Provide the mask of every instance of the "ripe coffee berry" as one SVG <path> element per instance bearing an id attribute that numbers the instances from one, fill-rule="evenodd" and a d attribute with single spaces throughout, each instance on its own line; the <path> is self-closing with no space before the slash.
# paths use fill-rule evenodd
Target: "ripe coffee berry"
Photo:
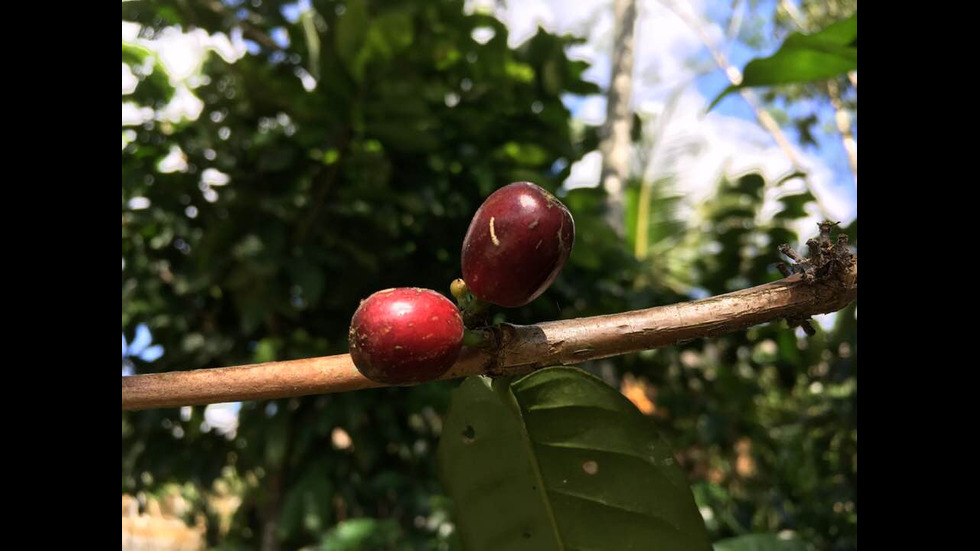
<path id="1" fill-rule="evenodd" d="M 368 379 L 390 385 L 412 384 L 433 380 L 444 374 L 455 362 L 462 347 L 464 327 L 457 307 L 442 295 L 431 290 L 416 288 L 395 288 L 377 292 L 363 301 L 353 316 L 349 336 L 350 354 L 357 369 Z"/>
<path id="2" fill-rule="evenodd" d="M 519 307 L 531 302 L 549 287 L 563 267 L 571 252 L 575 231 L 573 218 L 567 207 L 549 192 L 529 182 L 519 182 L 505 186 L 489 196 L 475 214 L 464 240 L 462 250 L 462 274 L 471 293 L 483 301 L 506 307 Z"/>

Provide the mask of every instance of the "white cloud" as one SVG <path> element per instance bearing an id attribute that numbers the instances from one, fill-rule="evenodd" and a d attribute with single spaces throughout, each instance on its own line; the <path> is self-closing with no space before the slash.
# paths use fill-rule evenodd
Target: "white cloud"
<path id="1" fill-rule="evenodd" d="M 157 168 L 160 173 L 165 173 L 182 172 L 187 170 L 188 166 L 187 158 L 185 154 L 179 146 L 173 145 L 170 149 L 168 155 L 159 161 Z"/>
<path id="2" fill-rule="evenodd" d="M 139 197 L 134 197 L 129 200 L 128 205 L 131 210 L 143 210 L 150 207 L 151 203 L 147 197 L 137 196 Z"/>
<path id="3" fill-rule="evenodd" d="M 492 27 L 476 27 L 471 33 L 471 38 L 479 44 L 486 44 L 493 39 L 496 34 L 495 30 Z"/>
<path id="4" fill-rule="evenodd" d="M 516 47 L 534 35 L 539 25 L 552 28 L 555 21 L 555 11 L 547 0 L 523 0 L 518 2 L 508 2 L 506 6 L 498 9 L 498 15 L 508 26 L 508 44 L 512 47 Z"/>
<path id="5" fill-rule="evenodd" d="M 593 151 L 588 153 L 581 159 L 572 165 L 569 177 L 563 182 L 563 187 L 567 189 L 572 189 L 586 187 L 597 187 L 601 172 L 602 157 L 598 151 Z"/>
<path id="6" fill-rule="evenodd" d="M 124 21 L 122 21 L 122 40 L 128 42 L 136 42 L 140 29 L 140 24 Z"/>
<path id="7" fill-rule="evenodd" d="M 634 56 L 635 54 L 634 81 L 638 84 L 634 93 L 634 104 L 638 104 L 667 87 L 673 87 L 690 80 L 694 75 L 694 71 L 689 65 L 689 61 L 704 50 L 704 46 L 696 32 L 673 12 L 656 1 L 642 2 L 639 21 L 635 31 Z M 705 30 L 710 35 L 720 36 L 720 30 L 716 25 L 705 23 Z"/>
<path id="8" fill-rule="evenodd" d="M 122 31 L 124 41 L 142 46 L 154 52 L 168 75 L 170 83 L 175 89 L 171 101 L 154 115 L 152 109 L 139 107 L 134 104 L 123 104 L 123 125 L 136 125 L 154 119 L 176 123 L 185 120 L 196 120 L 204 109 L 204 103 L 192 92 L 192 88 L 208 80 L 199 74 L 206 55 L 213 51 L 230 64 L 245 55 L 246 49 L 239 30 L 233 31 L 231 38 L 223 33 L 210 35 L 201 28 L 185 33 L 175 26 L 162 29 L 152 40 L 138 38 L 140 25 L 124 21 Z M 139 83 L 129 66 L 123 63 L 122 90 L 124 95 L 131 93 Z M 143 69 L 148 72 L 154 68 L 150 65 Z"/>
<path id="9" fill-rule="evenodd" d="M 176 86 L 173 96 L 168 104 L 155 115 L 157 119 L 175 123 L 184 120 L 196 120 L 200 115 L 204 107 L 204 102 L 197 97 L 183 82 Z"/>
<path id="10" fill-rule="evenodd" d="M 136 139 L 137 135 L 135 131 L 131 129 L 127 129 L 122 132 L 122 148 L 125 149 L 127 145 Z"/>
<path id="11" fill-rule="evenodd" d="M 204 414 L 205 422 L 209 427 L 214 428 L 216 432 L 230 439 L 235 437 L 239 423 L 239 414 L 241 407 L 241 402 L 232 402 L 228 403 L 211 404 L 205 407 Z"/>
<path id="12" fill-rule="evenodd" d="M 223 33 L 217 33 L 211 36 L 209 46 L 215 52 L 227 63 L 233 63 L 244 56 L 247 51 L 242 34 L 241 30 L 237 28 L 232 31 L 232 35 L 230 38 Z"/>
<path id="13" fill-rule="evenodd" d="M 126 63 L 122 63 L 122 95 L 127 95 L 134 92 L 138 84 L 138 78 L 133 73 L 130 67 Z"/>
<path id="14" fill-rule="evenodd" d="M 590 125 L 600 125 L 605 122 L 606 118 L 607 101 L 605 95 L 596 95 L 585 98 L 579 106 L 575 114 L 577 118 Z"/>
<path id="15" fill-rule="evenodd" d="M 610 56 L 599 51 L 595 43 L 576 44 L 568 48 L 567 53 L 570 59 L 585 61 L 590 65 L 583 74 L 582 78 L 587 81 L 595 83 L 604 88 L 608 83 L 611 69 Z"/>
<path id="16" fill-rule="evenodd" d="M 317 87 L 317 82 L 315 78 L 302 67 L 297 67 L 294 72 L 300 80 L 302 85 L 306 91 L 312 91 Z"/>
<path id="17" fill-rule="evenodd" d="M 127 102 L 122 104 L 122 126 L 137 126 L 142 124 L 147 121 L 152 120 L 154 113 L 152 108 L 146 107 L 141 107 L 137 104 L 133 102 Z"/>
<path id="18" fill-rule="evenodd" d="M 162 30 L 152 43 L 169 75 L 172 84 L 178 84 L 197 72 L 203 60 L 211 41 L 207 32 L 202 29 L 198 29 L 185 33 L 174 27 L 169 27 Z"/>
<path id="19" fill-rule="evenodd" d="M 208 186 L 222 186 L 227 184 L 231 181 L 229 175 L 217 170 L 213 168 L 208 168 L 203 171 L 201 177 L 201 182 Z"/>

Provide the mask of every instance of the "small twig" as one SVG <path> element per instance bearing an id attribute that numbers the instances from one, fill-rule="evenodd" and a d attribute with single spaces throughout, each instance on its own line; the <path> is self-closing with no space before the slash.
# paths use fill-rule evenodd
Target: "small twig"
<path id="1" fill-rule="evenodd" d="M 824 221 L 819 223 L 819 238 L 807 240 L 808 256 L 804 257 L 786 244 L 782 244 L 778 248 L 781 253 L 794 261 L 793 266 L 778 262 L 777 267 L 784 276 L 799 274 L 803 281 L 809 283 L 819 283 L 846 287 L 847 281 L 841 275 L 846 274 L 852 265 L 856 265 L 856 257 L 848 248 L 848 236 L 844 233 L 839 234 L 835 243 L 831 238 L 831 230 L 837 227 L 841 222 Z M 810 322 L 809 316 L 787 316 L 786 321 L 790 327 L 801 327 L 807 335 L 812 336 L 817 333 Z"/>
<path id="2" fill-rule="evenodd" d="M 451 283 L 450 290 L 457 302 L 464 324 L 468 328 L 478 328 L 488 325 L 491 312 L 491 304 L 479 299 L 470 292 L 465 282 L 462 278 L 458 278 Z"/>

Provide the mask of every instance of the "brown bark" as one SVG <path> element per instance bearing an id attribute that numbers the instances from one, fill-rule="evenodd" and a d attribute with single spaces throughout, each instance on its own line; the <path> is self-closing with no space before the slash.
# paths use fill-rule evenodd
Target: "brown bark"
<path id="1" fill-rule="evenodd" d="M 701 300 L 610 315 L 549 322 L 527 326 L 503 325 L 492 330 L 494 345 L 485 349 L 465 348 L 459 360 L 442 379 L 448 379 L 480 374 L 500 375 L 525 373 L 545 366 L 568 365 L 645 350 L 669 346 L 699 338 L 719 336 L 755 325 L 784 319 L 797 320 L 842 309 L 857 298 L 857 258 L 840 279 L 806 282 L 796 275 L 768 284 Z M 122 410 L 133 410 L 247 400 L 269 399 L 357 390 L 384 386 L 364 378 L 355 368 L 348 354 L 334 356 L 231 367 L 122 377 Z"/>

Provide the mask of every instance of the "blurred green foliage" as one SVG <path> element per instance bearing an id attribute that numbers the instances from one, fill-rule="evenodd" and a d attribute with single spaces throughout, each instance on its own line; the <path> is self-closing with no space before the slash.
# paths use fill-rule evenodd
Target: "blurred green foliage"
<path id="1" fill-rule="evenodd" d="M 124 128 L 122 203 L 122 332 L 128 334 L 145 322 L 166 354 L 151 364 L 133 358 L 137 373 L 191 369 L 344 353 L 349 320 L 360 299 L 383 287 L 420 286 L 444 292 L 459 273 L 459 249 L 470 218 L 484 197 L 507 182 L 529 180 L 555 191 L 574 162 L 597 145 L 596 129 L 573 124 L 560 96 L 600 91 L 580 78 L 587 65 L 568 59 L 563 51 L 578 40 L 542 30 L 516 50 L 507 46 L 507 28 L 489 15 L 464 15 L 461 1 L 319 1 L 293 22 L 272 2 L 124 2 L 122 20 L 139 23 L 148 40 L 170 26 L 229 34 L 239 27 L 254 51 L 232 63 L 209 53 L 193 93 L 205 103 L 196 121 L 155 120 Z M 190 488 L 191 512 L 208 514 L 209 542 L 221 549 L 443 549 L 454 545 L 449 503 L 436 476 L 435 449 L 453 382 L 242 404 L 237 432 L 224 436 L 206 424 L 202 407 L 123 413 L 122 491 L 160 495 L 175 483 Z M 647 382 L 658 425 L 671 442 L 689 476 L 713 538 L 790 529 L 819 549 L 856 549 L 856 308 L 837 314 L 835 327 L 808 340 L 779 322 L 722 338 L 615 359 L 611 383 L 627 372 Z M 608 313 L 685 300 L 698 292 L 721 293 L 777 278 L 775 245 L 801 242 L 791 229 L 813 197 L 792 194 L 781 199 L 776 217 L 761 216 L 766 193 L 783 185 L 751 175 L 721 182 L 716 198 L 705 204 L 701 228 L 678 223 L 672 211 L 654 211 L 656 254 L 642 260 L 601 219 L 605 198 L 599 189 L 578 189 L 560 194 L 575 216 L 578 237 L 570 262 L 551 289 L 530 306 L 497 316 L 516 323 Z M 159 110 L 175 95 L 162 67 L 143 46 L 123 43 L 123 60 L 141 81 L 123 100 Z M 243 499 L 224 531 L 212 498 L 230 493 Z M 159 166 L 177 147 L 187 166 L 167 173 Z M 686 259 L 666 282 L 657 267 L 675 257 Z M 494 37 L 484 43 L 472 39 L 474 29 L 492 29 Z M 290 39 L 284 48 L 270 37 L 284 31 Z M 847 229 L 856 243 L 856 223 Z"/>

